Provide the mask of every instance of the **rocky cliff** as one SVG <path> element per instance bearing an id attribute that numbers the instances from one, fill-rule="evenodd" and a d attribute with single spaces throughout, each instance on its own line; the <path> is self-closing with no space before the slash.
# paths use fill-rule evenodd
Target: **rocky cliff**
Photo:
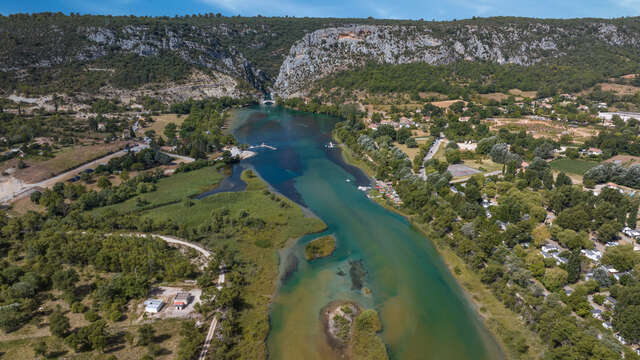
<path id="1" fill-rule="evenodd" d="M 245 80 L 258 89 L 262 89 L 268 78 L 262 70 L 255 67 L 237 48 L 222 44 L 221 38 L 231 37 L 225 25 L 170 27 L 145 25 L 101 26 L 61 26 L 54 24 L 41 24 L 39 30 L 42 34 L 34 38 L 32 34 L 28 37 L 18 32 L 6 34 L 0 28 L 0 36 L 13 37 L 19 45 L 14 49 L 7 47 L 0 51 L 0 71 L 19 71 L 30 68 L 47 68 L 63 65 L 88 63 L 109 56 L 132 54 L 146 57 L 170 54 L 177 56 L 188 64 L 205 68 Z"/>
<path id="2" fill-rule="evenodd" d="M 283 98 L 304 93 L 312 82 L 340 70 L 350 69 L 371 62 L 397 64 L 420 62 L 432 64 L 446 64 L 462 60 L 517 64 L 526 66 L 551 59 L 577 55 L 589 56 L 589 49 L 596 47 L 624 48 L 628 51 L 637 52 L 640 42 L 640 32 L 628 26 L 595 21 L 545 23 L 532 21 L 496 24 L 485 24 L 475 25 L 470 21 L 460 25 L 452 23 L 445 27 L 441 25 L 406 26 L 400 25 L 356 25 L 322 29 L 309 33 L 293 45 L 282 65 L 274 87 L 275 92 Z"/>
<path id="3" fill-rule="evenodd" d="M 76 92 L 79 87 L 103 82 L 118 87 L 113 78 L 125 79 L 132 73 L 138 77 L 130 87 L 152 83 L 154 78 L 144 73 L 172 72 L 184 79 L 191 70 L 218 73 L 236 80 L 243 79 L 255 89 L 267 91 L 272 88 L 281 96 L 286 97 L 303 92 L 316 80 L 340 70 L 355 68 L 369 62 L 398 64 L 416 62 L 446 64 L 462 60 L 528 65 L 566 57 L 590 58 L 597 48 L 601 66 L 613 55 L 634 61 L 639 60 L 640 18 L 612 19 L 543 20 L 519 18 L 492 18 L 447 22 L 404 21 L 364 19 L 266 18 L 221 17 L 210 14 L 172 18 L 86 16 L 43 13 L 44 14 L 0 16 L 0 89 L 7 93 L 23 91 L 27 83 L 30 91 L 42 94 L 52 89 L 37 89 L 48 83 Z M 104 69 L 116 74 L 111 78 L 85 76 L 88 69 Z M 144 66 L 129 70 L 131 63 L 142 59 L 155 59 Z M 85 80 L 74 87 L 68 84 L 81 74 Z M 132 54 L 141 57 L 133 60 L 129 58 Z"/>

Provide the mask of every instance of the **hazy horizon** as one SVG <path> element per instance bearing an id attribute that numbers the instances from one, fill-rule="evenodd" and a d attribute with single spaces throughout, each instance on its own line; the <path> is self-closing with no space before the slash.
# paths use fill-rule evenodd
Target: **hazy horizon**
<path id="1" fill-rule="evenodd" d="M 454 0 L 434 1 L 402 0 L 390 2 L 357 0 L 347 3 L 336 0 L 289 0 L 256 3 L 248 0 L 184 0 L 178 3 L 170 1 L 118 0 L 107 1 L 87 0 L 34 0 L 0 5 L 0 14 L 7 15 L 18 13 L 56 12 L 101 15 L 172 16 L 211 13 L 220 13 L 226 16 L 272 16 L 361 18 L 372 17 L 381 19 L 438 20 L 466 19 L 474 17 L 489 17 L 506 16 L 554 19 L 585 18 L 612 18 L 636 16 L 640 15 L 640 0 L 571 1 L 561 2 L 548 0 L 519 2 L 503 0 Z"/>

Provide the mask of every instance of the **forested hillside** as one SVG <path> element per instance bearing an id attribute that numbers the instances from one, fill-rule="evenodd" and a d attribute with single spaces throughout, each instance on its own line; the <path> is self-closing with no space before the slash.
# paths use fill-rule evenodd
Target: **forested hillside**
<path id="1" fill-rule="evenodd" d="M 57 91 L 93 91 L 107 85 L 128 90 L 149 83 L 182 81 L 196 69 L 206 74 L 220 73 L 239 80 L 246 89 L 266 90 L 273 86 L 284 97 L 308 88 L 310 83 L 336 71 L 359 67 L 368 63 L 389 64 L 424 63 L 440 65 L 466 61 L 494 64 L 539 65 L 532 78 L 549 70 L 541 65 L 558 66 L 557 70 L 584 74 L 576 87 L 593 83 L 594 79 L 631 70 L 637 62 L 640 37 L 640 21 L 636 18 L 612 19 L 544 20 L 520 18 L 492 18 L 445 22 L 362 19 L 268 18 L 224 17 L 217 14 L 203 14 L 179 17 L 121 17 L 42 13 L 31 15 L 12 15 L 0 18 L 0 87 L 6 94 L 15 92 L 41 94 Z M 544 77 L 552 83 L 556 78 Z"/>

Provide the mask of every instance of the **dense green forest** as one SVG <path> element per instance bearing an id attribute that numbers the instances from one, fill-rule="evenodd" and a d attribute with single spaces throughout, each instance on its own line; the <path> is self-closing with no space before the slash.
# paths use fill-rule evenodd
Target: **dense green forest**
<path id="1" fill-rule="evenodd" d="M 601 55 L 580 60 L 573 57 L 564 57 L 531 66 L 523 66 L 511 64 L 503 65 L 493 63 L 459 62 L 447 65 L 432 65 L 424 63 L 417 63 L 396 65 L 386 64 L 369 64 L 361 69 L 340 72 L 320 81 L 318 86 L 326 91 L 336 87 L 348 90 L 365 90 L 377 94 L 397 92 L 435 92 L 448 95 L 450 98 L 467 97 L 475 93 L 484 94 L 498 92 L 506 93 L 511 89 L 518 89 L 524 91 L 537 91 L 538 97 L 553 96 L 562 92 L 574 93 L 591 87 L 609 78 L 640 71 L 637 61 L 629 62 L 626 57 L 612 56 Z"/>

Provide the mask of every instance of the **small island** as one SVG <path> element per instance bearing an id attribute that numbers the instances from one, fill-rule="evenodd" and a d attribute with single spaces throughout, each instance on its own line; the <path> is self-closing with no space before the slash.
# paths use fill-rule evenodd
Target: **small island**
<path id="1" fill-rule="evenodd" d="M 327 339 L 330 345 L 342 358 L 355 360 L 358 359 L 366 359 L 387 360 L 388 356 L 385 345 L 377 335 L 382 329 L 379 317 L 376 311 L 372 309 L 362 309 L 360 305 L 354 302 L 348 301 L 334 301 L 323 308 L 321 312 L 321 318 Z"/>
<path id="2" fill-rule="evenodd" d="M 309 261 L 329 256 L 333 253 L 336 247 L 336 241 L 334 235 L 328 235 L 315 239 L 308 243 L 305 247 L 305 258 Z"/>

